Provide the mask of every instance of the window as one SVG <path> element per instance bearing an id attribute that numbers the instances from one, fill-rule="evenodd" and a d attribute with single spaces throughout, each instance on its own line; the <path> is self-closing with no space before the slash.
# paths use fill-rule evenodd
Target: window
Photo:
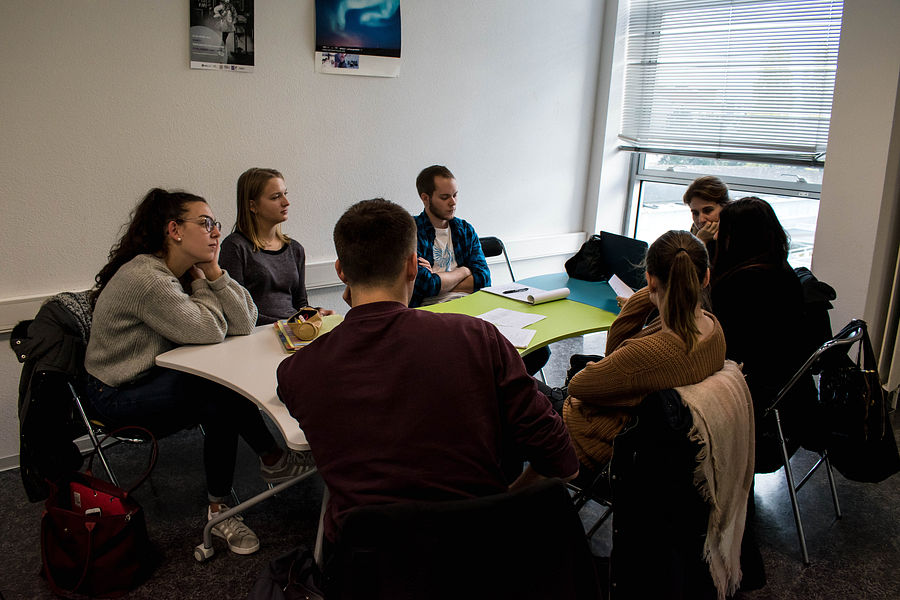
<path id="1" fill-rule="evenodd" d="M 635 155 L 633 162 L 629 231 L 635 238 L 651 242 L 666 231 L 672 229 L 689 229 L 692 223 L 689 209 L 684 205 L 682 197 L 688 186 L 697 177 L 703 175 L 716 175 L 726 183 L 733 199 L 751 195 L 757 196 L 769 202 L 791 239 L 789 261 L 793 267 L 810 266 L 823 171 L 821 166 L 791 165 L 662 154 L 642 153 Z"/>
<path id="2" fill-rule="evenodd" d="M 791 264 L 808 266 L 811 256 L 827 141 L 843 5 L 842 0 L 628 0 L 625 73 L 622 123 L 619 136 L 622 149 L 633 151 L 629 223 L 631 234 L 650 242 L 667 229 L 689 228 L 692 219 L 681 197 L 692 180 L 701 175 L 717 175 L 729 186 L 732 199 L 754 194 L 770 202 L 791 238 Z"/>
<path id="3" fill-rule="evenodd" d="M 704 153 L 718 157 L 754 155 L 759 160 L 820 162 L 826 148 L 843 7 L 841 0 L 630 0 L 628 7 L 623 115 L 620 137 L 628 149 L 670 153 Z"/>

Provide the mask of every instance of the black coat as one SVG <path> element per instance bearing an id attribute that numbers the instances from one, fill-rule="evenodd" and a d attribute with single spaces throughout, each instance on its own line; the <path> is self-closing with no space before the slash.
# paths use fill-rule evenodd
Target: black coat
<path id="1" fill-rule="evenodd" d="M 711 291 L 712 309 L 723 329 L 726 341 L 726 358 L 741 364 L 753 401 L 756 425 L 756 472 L 770 472 L 782 467 L 781 453 L 776 439 L 774 417 L 764 418 L 764 414 L 781 390 L 816 349 L 821 341 L 811 335 L 800 279 L 788 264 L 778 267 L 755 265 L 738 270 L 714 282 Z M 810 375 L 795 386 L 794 391 L 779 407 L 790 453 L 794 452 L 806 436 L 804 426 L 814 406 L 816 391 Z"/>
<path id="2" fill-rule="evenodd" d="M 75 413 L 70 384 L 81 395 L 85 380 L 84 359 L 91 323 L 91 312 L 87 292 L 79 293 L 63 293 L 49 299 L 41 308 L 33 320 L 20 322 L 13 330 L 10 340 L 11 346 L 23 368 L 20 379 L 18 410 L 20 426 L 20 464 L 24 487 L 30 501 L 34 502 L 46 498 L 48 494 L 47 480 L 52 480 L 81 467 L 82 457 L 72 439 L 84 433 L 84 427 Z"/>

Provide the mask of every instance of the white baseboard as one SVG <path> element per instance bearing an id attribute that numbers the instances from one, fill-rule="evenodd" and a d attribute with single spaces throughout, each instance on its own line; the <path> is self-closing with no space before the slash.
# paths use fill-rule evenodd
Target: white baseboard
<path id="1" fill-rule="evenodd" d="M 9 456 L 0 458 L 0 472 L 14 469 L 19 467 L 19 455 L 15 454 Z M 93 449 L 90 439 L 85 435 L 75 440 L 76 445 L 81 453 L 83 454 Z"/>

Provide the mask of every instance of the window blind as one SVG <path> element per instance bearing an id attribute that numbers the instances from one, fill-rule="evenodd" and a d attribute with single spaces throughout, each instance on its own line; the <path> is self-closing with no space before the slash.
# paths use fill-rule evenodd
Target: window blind
<path id="1" fill-rule="evenodd" d="M 625 149 L 668 153 L 752 157 L 820 162 L 826 150 L 839 41 L 843 3 L 839 0 L 629 0 L 623 114 L 620 138 Z"/>

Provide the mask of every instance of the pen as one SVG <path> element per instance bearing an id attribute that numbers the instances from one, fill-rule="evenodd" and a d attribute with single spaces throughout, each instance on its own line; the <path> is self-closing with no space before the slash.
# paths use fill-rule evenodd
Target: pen
<path id="1" fill-rule="evenodd" d="M 501 292 L 504 294 L 511 294 L 526 291 L 530 288 L 524 287 L 526 288 L 512 289 Z"/>

